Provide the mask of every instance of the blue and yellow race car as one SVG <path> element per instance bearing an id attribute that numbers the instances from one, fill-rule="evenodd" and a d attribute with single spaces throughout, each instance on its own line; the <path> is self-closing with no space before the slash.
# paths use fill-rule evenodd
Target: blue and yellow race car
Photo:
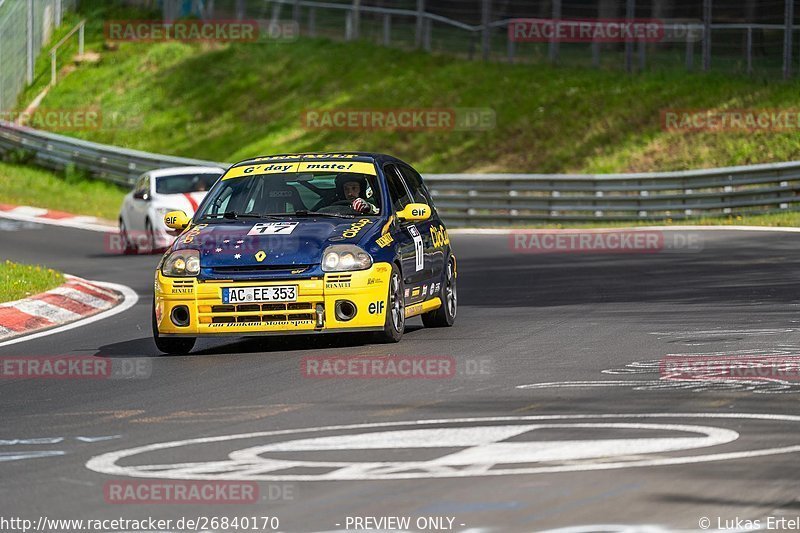
<path id="1" fill-rule="evenodd" d="M 457 312 L 456 263 L 447 232 L 419 173 L 401 160 L 384 154 L 352 152 L 278 155 L 246 160 L 231 166 L 215 184 L 191 219 L 180 210 L 167 213 L 164 224 L 181 234 L 163 256 L 156 271 L 152 325 L 155 344 L 163 353 L 188 354 L 198 337 L 272 335 L 356 332 L 373 332 L 383 342 L 397 342 L 402 338 L 406 318 L 420 315 L 428 328 L 452 326 Z"/>

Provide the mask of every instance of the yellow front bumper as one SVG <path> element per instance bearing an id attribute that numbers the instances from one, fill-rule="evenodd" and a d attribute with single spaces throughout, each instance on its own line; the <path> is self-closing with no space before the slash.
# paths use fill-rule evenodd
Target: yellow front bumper
<path id="1" fill-rule="evenodd" d="M 384 326 L 391 266 L 387 263 L 377 263 L 366 271 L 326 274 L 323 278 L 296 280 L 236 282 L 230 281 L 200 281 L 195 278 L 167 278 L 157 271 L 155 281 L 155 314 L 159 336 L 189 336 L 250 335 L 379 330 Z M 222 287 L 270 286 L 270 285 L 298 285 L 297 301 L 288 303 L 222 304 Z M 350 321 L 338 321 L 334 310 L 337 300 L 348 300 L 355 305 L 357 312 Z M 170 317 L 175 306 L 187 306 L 189 313 L 189 324 L 182 327 L 176 326 Z"/>

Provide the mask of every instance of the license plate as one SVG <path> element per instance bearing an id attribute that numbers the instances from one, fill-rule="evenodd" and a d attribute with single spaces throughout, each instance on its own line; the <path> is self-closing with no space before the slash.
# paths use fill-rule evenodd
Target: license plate
<path id="1" fill-rule="evenodd" d="M 289 302 L 296 301 L 297 297 L 297 286 L 294 285 L 290 286 L 272 286 L 256 287 L 234 288 L 222 288 L 222 300 L 224 304 L 254 303 L 263 302 Z"/>

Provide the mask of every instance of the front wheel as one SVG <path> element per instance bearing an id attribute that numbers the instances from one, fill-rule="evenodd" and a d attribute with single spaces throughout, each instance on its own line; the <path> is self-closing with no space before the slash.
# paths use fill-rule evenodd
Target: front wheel
<path id="1" fill-rule="evenodd" d="M 457 295 L 455 263 L 452 257 L 448 261 L 444 282 L 440 290 L 439 296 L 443 304 L 438 308 L 422 315 L 423 324 L 427 327 L 449 327 L 453 325 L 457 312 Z"/>
<path id="2" fill-rule="evenodd" d="M 187 355 L 192 349 L 196 342 L 196 338 L 190 337 L 161 337 L 159 333 L 155 313 L 155 305 L 152 311 L 152 332 L 154 341 L 156 346 L 161 352 L 172 355 Z"/>
<path id="3" fill-rule="evenodd" d="M 384 328 L 382 332 L 378 333 L 378 340 L 382 342 L 393 343 L 399 342 L 404 332 L 405 320 L 404 285 L 401 273 L 397 265 L 393 264 L 389 284 Z"/>

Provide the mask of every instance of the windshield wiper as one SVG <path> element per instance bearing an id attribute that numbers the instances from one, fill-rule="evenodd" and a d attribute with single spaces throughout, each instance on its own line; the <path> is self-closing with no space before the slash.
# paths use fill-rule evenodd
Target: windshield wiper
<path id="1" fill-rule="evenodd" d="M 226 219 L 231 219 L 233 220 L 241 218 L 254 218 L 258 219 L 269 218 L 275 218 L 275 216 L 268 214 L 246 213 L 241 214 L 234 211 L 228 211 L 221 214 L 208 214 L 201 217 L 201 220 L 209 219 L 214 218 L 218 218 L 222 217 Z"/>
<path id="2" fill-rule="evenodd" d="M 286 215 L 293 216 L 323 216 L 341 218 L 346 218 L 351 219 L 356 217 L 355 215 L 351 215 L 335 213 L 329 213 L 325 212 L 302 210 L 300 210 L 293 213 L 289 213 Z"/>

